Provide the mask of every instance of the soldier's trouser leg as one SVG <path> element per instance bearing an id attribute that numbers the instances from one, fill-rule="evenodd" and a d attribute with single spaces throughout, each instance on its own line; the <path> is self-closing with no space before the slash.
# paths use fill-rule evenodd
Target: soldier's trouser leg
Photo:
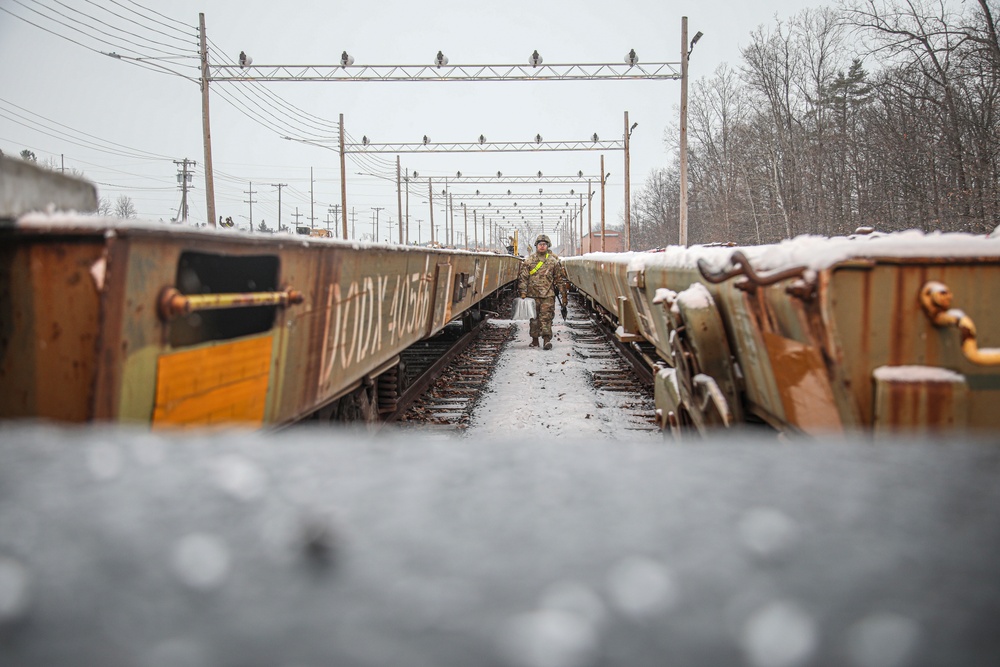
<path id="1" fill-rule="evenodd" d="M 541 336 L 540 329 L 540 323 L 539 318 L 540 312 L 539 307 L 541 299 L 533 298 L 535 305 L 535 310 L 536 314 L 535 317 L 529 320 L 529 333 L 532 339 L 536 339 Z"/>
<path id="2" fill-rule="evenodd" d="M 535 319 L 531 320 L 530 331 L 532 337 L 536 337 L 540 336 L 545 339 L 552 338 L 552 324 L 555 313 L 555 296 L 551 297 L 535 298 L 537 315 Z"/>

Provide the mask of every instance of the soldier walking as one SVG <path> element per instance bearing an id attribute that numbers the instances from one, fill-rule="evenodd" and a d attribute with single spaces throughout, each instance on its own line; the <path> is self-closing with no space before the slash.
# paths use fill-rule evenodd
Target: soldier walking
<path id="1" fill-rule="evenodd" d="M 530 347 L 539 347 L 539 337 L 543 338 L 543 349 L 551 351 L 552 323 L 555 312 L 555 300 L 558 289 L 562 299 L 564 318 L 568 289 L 568 280 L 566 272 L 558 257 L 549 251 L 551 241 L 547 235 L 541 234 L 535 239 L 535 251 L 525 259 L 519 271 L 518 290 L 520 298 L 533 298 L 536 305 L 536 317 L 530 320 L 529 330 L 531 338 Z"/>

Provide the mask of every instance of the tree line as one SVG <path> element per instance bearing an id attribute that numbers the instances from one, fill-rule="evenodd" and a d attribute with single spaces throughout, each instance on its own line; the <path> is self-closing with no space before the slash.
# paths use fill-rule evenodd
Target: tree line
<path id="1" fill-rule="evenodd" d="M 977 0 L 959 4 L 951 0 L 846 0 L 836 8 L 810 9 L 752 32 L 737 66 L 720 65 L 711 77 L 694 82 L 689 97 L 689 243 L 731 241 L 741 244 L 769 243 L 803 234 L 841 235 L 866 225 L 880 231 L 911 229 L 988 233 L 1000 224 L 1000 42 L 997 37 L 997 0 Z M 632 198 L 632 249 L 645 249 L 678 243 L 679 170 L 677 164 L 654 171 Z M 668 146 L 676 146 L 676 129 L 668 130 Z"/>

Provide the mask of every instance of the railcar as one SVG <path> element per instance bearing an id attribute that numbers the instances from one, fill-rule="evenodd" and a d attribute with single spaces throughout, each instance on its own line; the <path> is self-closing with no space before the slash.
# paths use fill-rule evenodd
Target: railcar
<path id="1" fill-rule="evenodd" d="M 92 210 L 97 204 L 92 186 L 0 158 L 4 176 L 0 205 L 0 419 L 37 418 L 69 422 L 110 422 L 162 427 L 235 424 L 253 428 L 295 422 L 317 414 L 332 418 L 373 420 L 379 411 L 380 377 L 396 378 L 400 352 L 460 317 L 475 318 L 482 301 L 516 278 L 520 259 L 500 254 L 346 242 L 327 238 L 247 233 L 108 219 L 50 209 Z M 49 203 L 49 212 L 33 212 L 40 201 Z"/>
<path id="2" fill-rule="evenodd" d="M 838 238 L 803 237 L 770 246 L 669 248 L 653 253 L 593 253 L 563 260 L 570 279 L 617 328 L 617 337 L 624 342 L 646 341 L 655 348 L 654 391 L 660 426 L 676 434 L 737 426 L 750 421 L 763 422 L 785 432 L 815 435 L 851 432 L 879 434 L 1000 430 L 1000 348 L 1000 324 L 1000 237 L 915 232 L 860 234 Z"/>

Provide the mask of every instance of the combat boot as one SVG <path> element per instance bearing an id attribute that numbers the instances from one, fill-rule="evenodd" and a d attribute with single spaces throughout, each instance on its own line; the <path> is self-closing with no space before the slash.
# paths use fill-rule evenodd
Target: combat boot
<path id="1" fill-rule="evenodd" d="M 528 347 L 539 347 L 539 338 L 537 337 L 532 337 L 531 342 Z"/>
<path id="2" fill-rule="evenodd" d="M 543 349 L 546 350 L 551 350 L 552 348 L 552 344 L 550 338 L 545 337 L 547 338 L 544 338 L 544 342 Z"/>

